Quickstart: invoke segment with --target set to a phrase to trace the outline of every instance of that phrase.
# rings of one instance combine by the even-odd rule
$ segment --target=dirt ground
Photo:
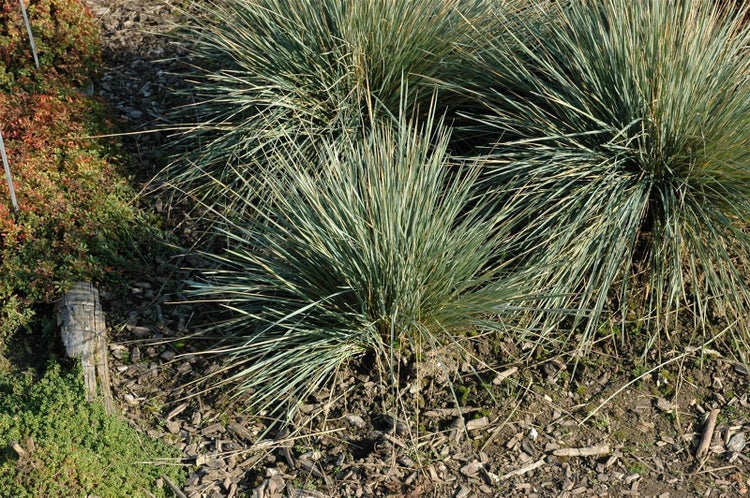
[[[507,338],[467,338],[466,347],[476,356],[473,369],[459,359],[451,363],[453,390],[429,356],[418,364],[407,354],[399,360],[399,389],[373,373],[373,357],[361,358],[338,376],[330,390],[323,390],[303,403],[290,431],[270,430],[264,415],[242,412],[242,399],[220,390],[201,394],[194,381],[220,368],[214,360],[200,355],[200,345],[185,339],[200,329],[203,310],[183,297],[181,262],[157,259],[153,266],[145,269],[126,295],[101,289],[111,335],[111,361],[115,395],[124,416],[146,432],[180,447],[189,476],[186,487],[172,490],[176,496],[335,497],[343,496],[528,497],[609,496],[674,497],[746,496],[750,482],[750,465],[744,439],[750,427],[749,370],[716,349],[692,350],[661,343],[658,356],[639,364],[640,345],[623,346],[617,337],[603,337],[595,351],[579,362],[563,354],[542,356],[535,364],[509,361],[518,345]],[[177,18],[177,0],[88,0],[101,28],[106,61],[102,78],[94,84],[94,93],[108,100],[130,133],[122,138],[134,159],[138,182],[150,178],[164,163],[162,146],[168,138],[163,117],[175,86],[182,84],[179,51],[157,34],[167,32]],[[142,199],[189,240],[189,214],[170,204],[167,193]]]

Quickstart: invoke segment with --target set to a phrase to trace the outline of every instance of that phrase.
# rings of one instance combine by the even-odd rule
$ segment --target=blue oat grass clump
[[[223,345],[213,349],[225,358],[231,381],[251,395],[250,408],[257,410],[289,408],[327,381],[347,361],[368,351],[387,355],[396,347],[419,344],[435,347],[452,343],[467,330],[499,328],[496,318],[520,292],[520,285],[504,274],[501,253],[504,236],[499,219],[485,200],[475,198],[476,165],[456,162],[447,154],[448,133],[430,122],[420,126],[403,120],[377,122],[366,134],[342,137],[324,147],[315,165],[284,164],[283,173],[266,179],[269,202],[248,207],[244,219],[224,221],[227,252],[208,256],[218,269],[205,272],[194,290],[196,298],[221,304],[226,311],[215,327],[226,337]],[[280,153],[276,158],[281,163],[293,156]]]
[[[439,92],[440,109],[457,108],[466,97],[456,92],[440,92],[435,80],[461,81],[465,74],[463,63],[468,61],[458,46],[468,47],[477,25],[482,26],[491,6],[485,0],[411,0],[400,2],[388,0],[225,0],[207,2],[177,34],[177,40],[186,48],[186,57],[194,68],[184,92],[188,105],[176,108],[170,122],[181,131],[174,135],[173,161],[161,177],[203,200],[223,197],[223,185],[250,195],[263,195],[256,177],[276,168],[268,157],[278,147],[288,145],[287,153],[301,154],[300,163],[310,163],[304,155],[317,154],[321,142],[369,124],[361,118],[377,107],[387,109],[391,115],[398,116],[404,86],[407,100],[425,116],[428,112],[435,94]]]
[[[680,316],[693,316],[702,331],[708,323],[730,324],[731,339],[741,352],[750,346],[750,329],[746,321],[750,307],[750,294],[746,279],[750,247],[747,229],[750,199],[750,28],[743,20],[747,7],[737,12],[719,8],[710,0],[575,0],[550,6],[544,22],[516,20],[517,37],[487,33],[488,43],[477,62],[484,67],[485,79],[466,84],[485,108],[473,116],[475,126],[495,135],[496,152],[487,163],[484,188],[517,192],[526,200],[517,203],[517,253],[543,254],[535,282],[550,293],[546,308],[580,310],[576,325],[583,325],[582,350],[590,347],[605,309],[619,312],[623,323],[635,318],[657,338],[659,332],[672,330]],[[546,322],[552,330],[557,315]]]

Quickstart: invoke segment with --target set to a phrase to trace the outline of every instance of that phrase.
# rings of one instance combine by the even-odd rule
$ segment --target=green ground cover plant
[[[4,339],[19,326],[29,326],[35,304],[52,303],[61,296],[69,284],[79,279],[101,281],[116,279],[128,257],[135,257],[137,245],[133,239],[148,233],[142,216],[131,202],[135,194],[118,169],[117,146],[100,140],[82,138],[113,129],[102,103],[61,85],[57,95],[34,93],[0,93],[0,121],[11,166],[20,212],[14,213],[10,205],[6,181],[2,182],[4,200],[0,205],[0,297],[2,322],[0,337]]]
[[[108,119],[106,107],[100,100],[83,95],[76,89],[93,77],[100,60],[98,34],[88,7],[81,1],[35,0],[25,3],[41,67],[36,69],[18,1],[0,1],[0,122],[19,205],[18,213],[12,210],[6,178],[1,181],[0,212],[0,344],[5,348],[7,338],[20,327],[31,330],[36,306],[54,302],[73,281],[80,279],[102,281],[115,277],[126,258],[135,255],[134,239],[147,232],[143,218],[131,202],[135,194],[120,171],[122,162],[115,141],[84,138],[114,131],[116,125]]]
[[[750,337],[745,319],[750,303],[746,275],[750,244],[746,229],[750,207],[750,63],[750,29],[743,21],[744,11],[721,11],[712,1],[610,0],[576,0],[551,7],[543,24],[516,19],[508,29],[521,29],[513,44],[506,43],[507,36],[487,33],[487,49],[481,53],[482,79],[467,81],[466,91],[474,92],[487,109],[475,118],[477,128],[496,132],[494,159],[489,160],[485,184],[500,191],[522,192],[526,201],[515,203],[519,220],[517,252],[543,256],[535,285],[552,293],[547,307],[581,310],[573,329],[584,334],[579,345],[584,353],[596,335],[605,309],[619,313],[624,334],[629,320],[638,318],[656,341],[660,332],[674,330],[680,316],[693,317],[697,335],[710,334],[710,324],[731,324],[731,338],[739,355],[746,351]],[[557,323],[557,318],[546,322],[550,331]]]
[[[85,401],[80,368],[64,373],[56,360],[45,355],[57,349],[50,307],[76,279],[112,284],[121,280],[127,262],[138,256],[139,243],[152,245],[154,228],[148,217],[133,204],[134,192],[123,173],[124,160],[117,142],[93,137],[110,134],[116,129],[103,102],[77,90],[92,76],[99,60],[98,38],[88,8],[80,1],[34,0],[26,2],[42,68],[36,71],[18,2],[0,2],[0,123],[18,201],[18,211],[11,207],[7,179],[0,180],[0,442],[0,495],[18,497],[63,496],[166,496],[156,482],[162,474],[179,484],[184,476],[175,449],[140,435],[124,421],[105,414],[102,405]],[[154,461],[169,458],[170,466],[156,466]],[[25,370],[27,362],[40,370]]]
[[[177,465],[179,453],[175,448],[140,435],[125,421],[106,415],[101,404],[86,402],[80,368],[66,373],[58,364],[51,364],[41,378],[30,372],[14,375],[0,374],[0,433],[4,439],[0,452],[0,495],[17,498],[50,496],[84,497],[93,495],[105,498],[160,496],[168,496],[164,489],[160,489],[154,484],[164,474],[177,484],[183,481],[182,469]],[[11,446],[12,441],[19,445],[23,454],[18,454]]]

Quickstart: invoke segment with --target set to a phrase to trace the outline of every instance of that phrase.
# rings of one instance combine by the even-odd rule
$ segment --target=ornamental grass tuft
[[[302,164],[308,161],[303,155],[317,153],[319,141],[355,130],[375,106],[386,109],[394,116],[398,114],[404,85],[408,88],[408,101],[426,113],[436,91],[436,80],[461,81],[463,77],[462,62],[467,60],[457,47],[469,46],[468,41],[491,7],[485,0],[410,0],[405,2],[344,0],[227,0],[207,2],[179,35],[196,70],[185,94],[189,105],[177,109],[173,121],[183,128],[175,137],[175,161],[164,171],[167,181],[206,200],[222,196],[223,185],[257,194],[256,172],[274,168],[267,155],[282,144],[293,144]],[[439,109],[456,108],[463,95],[456,93],[439,94]]]
[[[220,304],[227,311],[214,325],[226,338],[214,351],[226,359],[227,380],[252,395],[249,408],[283,414],[278,410],[293,408],[351,359],[366,352],[389,354],[396,348],[418,343],[436,346],[452,343],[464,330],[497,329],[501,323],[489,321],[520,295],[519,286],[503,273],[501,254],[504,233],[487,200],[473,198],[477,166],[455,162],[447,155],[448,133],[440,126],[410,124],[402,118],[397,122],[375,120],[364,135],[345,135],[323,145],[314,164],[297,165],[294,154],[276,154],[280,174],[264,179],[269,201],[261,205],[249,204],[244,217],[223,220],[227,248],[222,254],[204,254],[217,268],[203,273],[203,281],[195,283],[194,295],[197,299]]]
[[[654,340],[673,329],[680,317],[693,316],[699,332],[712,323],[731,323],[734,343],[740,353],[750,346],[750,334],[746,318],[750,309],[750,294],[746,280],[750,247],[747,230],[750,196],[750,26],[742,23],[747,6],[738,12],[723,11],[707,0],[574,0],[551,7],[544,23],[518,21],[524,36],[517,35],[509,45],[507,34],[487,33],[487,48],[478,59],[486,76],[465,86],[485,105],[485,112],[474,115],[475,126],[496,135],[496,153],[489,159],[484,186],[514,193],[525,199],[515,206],[517,218],[527,221],[516,226],[517,253],[542,255],[535,282],[550,294],[546,307],[580,310],[576,326],[583,326],[582,352],[592,343],[605,310],[618,311],[624,332],[631,318],[646,326]]]

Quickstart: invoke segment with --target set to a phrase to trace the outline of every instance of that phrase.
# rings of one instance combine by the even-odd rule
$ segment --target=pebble
[[[367,427],[365,420],[361,416],[350,414],[343,416],[349,424],[354,427],[359,429],[363,429]]]
[[[478,461],[473,461],[465,465],[460,468],[460,472],[466,476],[470,477],[476,475],[479,471],[479,470],[484,465]]]
[[[167,422],[166,420],[165,426],[168,431],[173,434],[177,434],[179,432],[180,428],[180,423],[176,421],[172,420],[168,420]]]

